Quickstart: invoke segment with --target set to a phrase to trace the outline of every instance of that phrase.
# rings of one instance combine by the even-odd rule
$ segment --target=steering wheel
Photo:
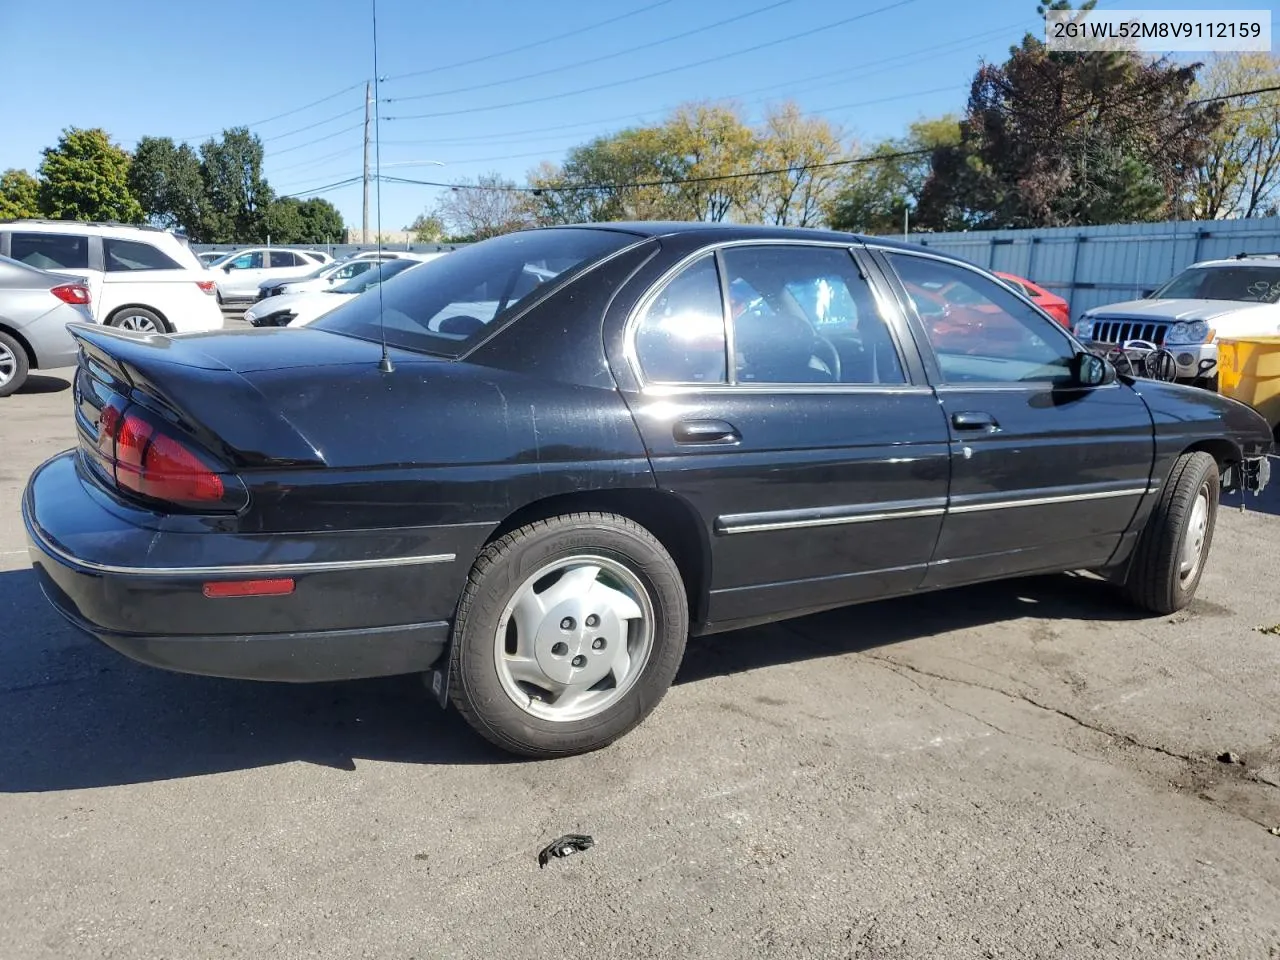
[[[842,380],[841,359],[839,351],[831,341],[815,331],[814,336],[814,343],[821,346],[828,358],[819,358],[826,364],[834,382],[839,384]]]

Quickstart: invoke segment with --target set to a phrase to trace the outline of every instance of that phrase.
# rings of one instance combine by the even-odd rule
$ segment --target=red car
[[[1070,328],[1069,308],[1066,300],[1048,291],[1027,279],[1007,273],[997,272],[995,275],[999,277],[1029,298],[1038,306],[1065,327]]]

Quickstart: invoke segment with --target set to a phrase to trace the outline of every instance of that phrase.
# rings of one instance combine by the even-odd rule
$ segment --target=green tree
[[[204,235],[207,243],[264,242],[267,232],[267,213],[272,201],[271,190],[262,174],[263,150],[261,140],[244,126],[225,130],[221,138],[207,140],[200,148],[202,178],[205,186]]]
[[[746,208],[750,203],[755,189],[752,178],[737,176],[753,170],[760,145],[756,132],[744,122],[736,109],[726,106],[694,104],[679,107],[663,126],[664,146],[675,178],[686,182],[673,186],[678,199],[677,216],[690,220],[723,221],[736,209]]]
[[[1179,214],[1180,199],[1188,194],[1222,112],[1221,104],[1196,105],[1188,102],[1199,64],[1178,64],[1166,59],[1150,60],[1130,50],[1081,54],[1048,51],[1042,41],[1029,34],[1003,65],[982,65],[972,84],[967,111],[961,125],[961,143],[935,150],[929,179],[921,194],[917,222],[931,229],[1060,226],[1156,220]],[[1059,0],[1052,9],[1071,9]]]
[[[1209,146],[1196,171],[1193,210],[1196,219],[1263,216],[1274,205],[1280,181],[1280,92],[1272,91],[1233,98],[1223,112],[1222,122],[1210,136]],[[1193,90],[1195,98],[1211,98],[1244,91],[1280,87],[1280,60],[1268,52],[1222,54],[1212,59]]]
[[[827,207],[827,221],[835,229],[874,234],[901,232],[905,216],[913,213],[930,172],[930,162],[933,151],[943,147],[952,147],[960,143],[959,119],[951,114],[939,118],[919,120],[911,124],[905,136],[883,141],[868,151],[867,156],[883,158],[847,167]]]
[[[203,242],[205,195],[200,160],[195,150],[186,144],[177,145],[169,137],[143,137],[137,143],[129,173],[129,186],[149,223],[169,229],[181,229],[195,242]]]
[[[425,212],[418,215],[410,226],[406,228],[406,232],[411,232],[416,242],[440,242],[445,235],[446,227],[442,220],[434,214]]]
[[[301,212],[301,203],[297,198],[288,197],[271,200],[265,219],[265,236],[274,244],[295,244],[309,242],[305,235],[305,224]]]
[[[38,180],[25,170],[17,169],[8,169],[0,177],[0,219],[21,218],[33,218],[41,216],[38,201]]]
[[[302,238],[299,242],[312,244],[335,243],[342,242],[345,226],[342,215],[332,203],[322,198],[311,198],[301,202],[299,212],[302,222]]]
[[[39,170],[40,180],[38,194],[40,210],[51,218],[83,220],[112,220],[133,223],[142,221],[144,213],[128,187],[130,158],[127,152],[111,141],[103,129],[82,129],[72,127],[64,130],[57,146],[45,149]]]

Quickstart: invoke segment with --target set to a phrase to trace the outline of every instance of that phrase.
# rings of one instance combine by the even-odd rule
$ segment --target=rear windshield
[[[1280,298],[1280,266],[1241,265],[1188,268],[1154,293],[1151,297],[1162,299],[1194,299],[1268,303],[1276,303]]]
[[[459,356],[484,337],[488,330],[509,318],[528,298],[546,284],[568,276],[637,241],[638,236],[609,230],[573,228],[523,231],[484,241],[425,263],[387,281],[311,324],[311,328],[377,341],[382,334],[379,319],[380,307],[388,345],[444,356]]]

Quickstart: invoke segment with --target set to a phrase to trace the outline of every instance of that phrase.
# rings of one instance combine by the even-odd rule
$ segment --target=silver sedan
[[[55,368],[74,364],[76,357],[76,346],[66,327],[70,322],[93,322],[90,310],[90,290],[80,278],[47,272],[0,255],[0,397],[9,396],[23,385],[30,370]]]

